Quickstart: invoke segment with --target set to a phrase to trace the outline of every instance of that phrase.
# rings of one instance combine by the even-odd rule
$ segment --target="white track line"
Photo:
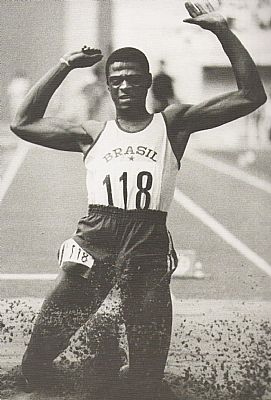
[[[0,203],[4,198],[12,182],[15,177],[17,172],[25,158],[30,147],[30,145],[26,143],[19,143],[17,148],[9,165],[0,182]]]
[[[58,275],[56,274],[45,274],[47,273],[41,274],[26,274],[28,273],[22,274],[10,274],[0,273],[0,280],[43,280],[43,281],[54,280],[56,279]]]
[[[268,275],[271,276],[271,265],[269,264],[261,257],[248,247],[229,231],[213,217],[207,213],[204,209],[199,206],[188,197],[182,193],[179,189],[175,189],[174,200],[182,206],[189,212],[196,217],[218,235],[225,241],[256,266],[263,271]]]
[[[259,178],[241,170],[240,169],[218,160],[214,158],[201,153],[195,150],[191,150],[186,153],[186,158],[206,166],[209,168],[225,174],[235,178],[248,184],[264,191],[269,194],[271,194],[271,184],[267,181],[263,179]]]

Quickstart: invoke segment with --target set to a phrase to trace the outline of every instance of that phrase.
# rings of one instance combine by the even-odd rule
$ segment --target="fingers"
[[[207,0],[205,4],[209,12],[214,12],[215,10],[215,9],[212,4],[208,1]]]
[[[201,11],[192,3],[191,2],[187,2],[186,1],[185,6],[189,14],[192,18],[194,18],[200,15],[201,15]]]
[[[89,55],[101,55],[101,50],[95,48],[91,48],[88,46],[84,45],[81,50],[82,50],[83,53]]]
[[[195,2],[196,7],[198,8],[201,13],[202,14],[206,14],[207,12],[207,11],[202,4],[201,4],[197,2],[196,4]]]
[[[88,46],[84,45],[81,50],[84,55],[85,55],[84,66],[91,66],[95,64],[100,61],[103,57],[103,56],[100,49],[92,48],[91,48]]]
[[[190,2],[186,2],[185,5],[186,8],[192,18],[188,18],[183,20],[183,22],[184,22],[192,24],[198,24],[198,22],[197,17],[198,17],[204,14],[207,14],[208,12],[204,7],[203,5],[198,2],[194,3]]]
[[[185,5],[186,8],[192,18],[195,18],[203,14],[208,14],[206,13],[211,12],[215,11],[215,10],[212,4],[207,0],[205,0],[204,3],[205,4],[198,2],[194,3],[190,2],[186,2]]]

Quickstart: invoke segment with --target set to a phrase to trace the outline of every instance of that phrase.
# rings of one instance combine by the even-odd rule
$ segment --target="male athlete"
[[[170,105],[163,113],[149,114],[145,106],[146,96],[152,82],[148,61],[143,53],[133,48],[118,49],[110,55],[106,64],[106,75],[108,88],[116,109],[116,119],[106,123],[87,121],[80,125],[56,118],[44,118],[46,107],[54,92],[72,69],[93,66],[103,58],[100,50],[85,47],[80,51],[66,54],[30,91],[18,112],[11,128],[20,138],[43,146],[61,150],[83,152],[87,174],[87,183],[89,207],[87,216],[79,221],[76,234],[61,247],[60,255],[61,275],[53,292],[46,298],[35,324],[31,339],[23,359],[22,370],[27,384],[34,387],[51,366],[53,361],[67,346],[72,335],[99,307],[113,286],[119,285],[129,347],[129,383],[125,399],[158,399],[169,347],[171,332],[172,312],[169,285],[171,272],[168,266],[169,247],[171,242],[166,227],[166,217],[173,195],[176,177],[182,157],[190,136],[194,132],[215,127],[251,113],[266,101],[266,96],[253,60],[235,35],[230,31],[224,18],[214,10],[209,1],[204,5],[188,2],[186,7],[190,16],[185,22],[195,24],[213,33],[219,40],[232,65],[238,89],[196,105]]]

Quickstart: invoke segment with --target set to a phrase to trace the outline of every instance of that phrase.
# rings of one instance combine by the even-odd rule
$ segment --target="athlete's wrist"
[[[65,59],[67,58],[61,57],[59,61],[61,67],[66,70],[72,70],[72,66],[70,64],[69,60]]]
[[[212,30],[212,31],[218,38],[222,37],[226,35],[230,32],[230,29],[228,25],[225,20],[225,22],[223,23],[219,23],[214,26]]]

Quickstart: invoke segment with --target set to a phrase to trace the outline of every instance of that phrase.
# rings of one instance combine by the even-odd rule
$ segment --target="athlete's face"
[[[108,81],[108,86],[112,99],[115,104],[117,110],[135,109],[139,109],[145,106],[145,103],[148,90],[151,85],[151,76],[138,62],[115,62],[109,66]]]

